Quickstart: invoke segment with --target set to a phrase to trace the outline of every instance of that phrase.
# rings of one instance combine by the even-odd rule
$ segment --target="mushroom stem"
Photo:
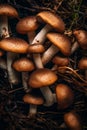
[[[31,116],[35,115],[37,112],[37,105],[33,104],[30,104],[29,114],[27,115]]]
[[[41,58],[40,54],[33,54],[34,61],[37,68],[44,68]]]
[[[11,66],[13,61],[17,56],[18,55],[14,53],[14,54],[11,52],[7,52],[7,69],[9,77],[9,82],[12,84],[17,84],[19,82],[17,74],[17,72],[13,70],[13,68]],[[9,29],[8,24],[8,17],[6,16],[0,16],[2,20],[1,29],[1,34],[2,38],[5,38],[10,37],[9,32],[9,31],[8,27]]]
[[[32,43],[32,44],[41,43],[41,44],[44,43],[44,42],[46,38],[46,34],[53,28],[48,24],[47,23],[44,27],[43,29],[42,27],[42,29],[35,37]]]
[[[31,31],[27,33],[28,38],[29,40],[30,45],[34,39],[35,35],[36,35],[35,31]]]
[[[7,70],[7,65],[5,60],[1,58],[0,59],[0,68],[3,69]]]
[[[22,79],[23,87],[26,93],[28,93],[30,90],[30,88],[29,88],[27,83],[28,79],[28,72],[22,72]]]
[[[13,60],[17,57],[17,54],[16,53],[8,52],[7,55],[7,69],[9,78],[9,82],[12,84],[17,84],[19,81],[18,77],[18,73],[12,68],[12,64]]]
[[[42,59],[42,63],[44,64],[48,63],[59,50],[55,45],[51,45],[43,54]]]
[[[73,43],[71,50],[71,54],[73,54],[79,46],[78,42],[76,41],[77,42]]]

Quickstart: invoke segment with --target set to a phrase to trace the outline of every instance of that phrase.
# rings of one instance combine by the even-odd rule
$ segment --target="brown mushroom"
[[[71,130],[82,130],[82,124],[80,118],[80,117],[75,111],[71,111],[64,114],[64,121],[67,127]]]
[[[51,85],[51,84],[55,83],[55,82],[58,78],[55,73],[50,70],[46,68],[41,68],[43,69],[38,69],[33,72],[30,77],[28,83],[32,88],[40,88],[41,91],[46,101],[46,105],[49,106],[53,104],[54,102],[54,97],[51,91],[47,86],[47,85]]]
[[[74,30],[73,33],[76,38],[77,41],[72,45],[71,54],[73,54],[79,46],[83,49],[86,50],[87,50],[87,31],[83,30]]]
[[[53,32],[47,34],[47,38],[50,40],[53,45],[52,45],[43,53],[42,60],[43,64],[44,64],[48,63],[59,50],[66,56],[69,56],[71,52],[71,43],[69,39],[66,35],[57,33],[51,33]]]
[[[8,19],[9,17],[13,18],[14,17],[19,19],[18,13],[16,9],[12,6],[8,4],[0,4],[0,30],[1,38],[6,38],[10,36],[9,34]],[[17,77],[20,77],[16,75],[18,75],[11,67],[11,66],[13,59],[14,59],[18,56],[17,55],[12,53],[13,52],[7,52],[7,69],[9,78],[10,84],[15,84],[19,82],[19,78]]]
[[[58,108],[61,109],[65,109],[69,107],[73,102],[74,98],[74,94],[71,88],[68,86],[64,84],[61,84],[61,83],[57,85],[56,88],[56,95],[58,104]]]
[[[83,57],[82,60],[81,58],[78,64],[78,68],[82,70],[85,70],[85,78],[83,78],[87,80],[87,57]]]
[[[28,72],[34,70],[35,67],[32,61],[26,57],[23,57],[19,59],[14,61],[12,65],[12,66],[16,71],[21,72],[22,72],[22,81],[25,92],[29,92],[30,90],[29,86],[28,88],[28,83],[27,85],[29,75]]]
[[[27,34],[28,35],[29,43],[31,44],[35,36],[35,31],[39,26],[39,25],[36,19],[36,16],[28,16],[26,17],[25,17],[21,19],[20,20],[17,24],[16,27],[17,32],[18,32],[22,34]]]
[[[34,116],[37,112],[37,107],[38,105],[42,105],[44,103],[44,99],[40,96],[38,96],[34,94],[33,95],[31,94],[27,94],[23,97],[23,101],[26,103],[30,104],[29,115],[30,116]]]

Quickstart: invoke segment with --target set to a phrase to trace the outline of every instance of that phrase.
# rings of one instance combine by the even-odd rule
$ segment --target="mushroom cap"
[[[87,57],[85,57],[81,59],[78,64],[79,69],[85,70],[86,68],[87,70]]]
[[[16,28],[17,32],[22,33],[20,34],[25,34],[29,32],[30,31],[34,31],[38,28],[39,24],[38,24],[35,16],[28,16],[24,18],[23,18],[17,23]]]
[[[72,89],[68,88],[70,87],[64,84],[58,84],[56,87],[56,95],[58,103],[58,107],[61,109],[65,109],[70,106],[73,102],[74,97],[74,93],[73,93]]]
[[[32,61],[26,57],[22,57],[24,58],[21,58],[13,62],[12,66],[15,70],[20,72],[27,71],[32,71],[35,67]]]
[[[8,4],[0,4],[0,15],[11,16],[9,17],[14,17],[18,18],[19,17],[18,14],[17,10],[15,8]]]
[[[49,33],[48,32],[47,37],[51,42],[52,43],[56,46],[57,46],[60,51],[66,56],[69,56],[71,51],[71,43],[69,39],[66,35],[57,33]]]
[[[48,24],[54,28],[56,29],[54,30],[57,30],[59,32],[64,32],[65,28],[65,25],[63,21],[60,16],[57,15],[49,11],[44,11],[37,14],[37,20],[40,22],[44,21],[44,22]]]
[[[83,30],[74,30],[73,33],[75,36],[78,42],[83,49],[87,49],[87,31]]]
[[[69,112],[68,112],[64,114],[64,121],[68,128],[70,128],[70,130],[82,130],[82,126],[80,125],[83,123],[81,123],[79,115],[75,112],[73,111]]]
[[[34,95],[28,94],[27,94],[23,97],[23,101],[26,103],[37,105],[41,105],[44,104],[44,99],[42,97],[38,96],[38,97]]]
[[[61,66],[67,66],[69,63],[69,58],[65,57],[55,56],[52,61],[54,64],[58,65],[58,67]]]
[[[27,53],[27,51],[29,44],[24,40],[19,38],[7,37],[9,38],[2,39],[0,42],[0,48],[3,50],[12,52],[17,53]]]
[[[45,49],[43,45],[38,43],[39,44],[30,44],[28,50],[29,53],[42,53],[46,50]]]
[[[47,86],[53,84],[58,78],[54,72],[53,73],[50,69],[44,68],[40,68],[42,69],[38,69],[34,71],[31,75],[29,80],[28,83],[32,88],[38,88]]]

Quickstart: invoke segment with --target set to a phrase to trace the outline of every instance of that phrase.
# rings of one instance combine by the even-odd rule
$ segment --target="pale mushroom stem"
[[[52,45],[43,53],[42,58],[42,62],[44,65],[50,61],[53,57],[59,50],[55,45]]]
[[[7,70],[7,65],[5,60],[1,58],[0,59],[0,68],[3,69]]]
[[[9,81],[12,87],[12,84],[15,84],[19,82],[18,75],[17,77],[17,72],[13,70],[12,66],[11,68],[12,64],[13,60],[14,60],[17,55],[18,54],[14,54],[10,52],[7,52],[7,68],[9,79]],[[0,16],[2,20],[2,23],[0,27],[1,29],[1,34],[2,38],[5,38],[10,37],[8,27],[8,17],[6,16]]]
[[[35,35],[36,35],[35,31],[31,31],[27,33],[28,38],[30,45],[34,39]]]
[[[33,104],[30,104],[29,115],[30,116],[32,116],[36,114],[37,112],[37,105]]]
[[[28,72],[22,72],[22,81],[23,87],[26,93],[30,92],[31,89],[29,88],[27,83],[28,79],[29,75],[28,77]]]
[[[77,42],[73,43],[71,50],[71,54],[73,54],[79,46],[78,42],[76,41]]]

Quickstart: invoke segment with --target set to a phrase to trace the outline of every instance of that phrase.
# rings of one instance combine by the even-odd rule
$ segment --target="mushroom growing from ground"
[[[16,71],[21,72],[22,72],[22,81],[25,92],[29,92],[30,90],[27,83],[28,81],[28,76],[29,78],[28,73],[29,72],[33,70],[34,70],[35,67],[33,62],[29,59],[27,57],[23,57],[19,59],[14,61],[12,65],[12,66]]]
[[[15,38],[11,37],[12,38],[9,37],[7,38],[6,38],[0,41],[0,48],[5,51],[13,53],[10,55],[9,53],[9,60],[8,65],[9,73],[10,77],[9,78],[9,82],[11,80],[12,83],[16,83],[17,82],[13,79],[16,79],[12,77],[13,75],[14,74],[9,72],[12,72],[10,71],[11,67],[10,66],[12,65],[12,61],[15,60],[14,55],[17,55],[17,53],[23,53],[21,54],[27,53],[28,46],[29,46],[27,42],[24,40],[19,38]]]
[[[19,19],[18,13],[16,9],[10,5],[8,4],[0,4],[0,20],[1,18],[0,23],[0,28],[1,36],[2,38],[6,38],[10,36],[9,34],[8,19],[9,17],[13,18],[14,17]],[[18,55],[11,52],[7,52],[7,70],[8,74],[10,81],[9,79],[10,83],[11,84],[15,84],[19,82],[19,80],[17,74],[11,67],[11,66],[13,59],[15,59],[17,56]]]
[[[83,49],[86,50],[87,50],[87,31],[83,30],[74,30],[73,33],[76,38],[77,41],[73,44],[71,50],[71,54],[73,54],[79,46]]]
[[[61,109],[66,109],[67,108],[73,103],[74,99],[74,94],[71,88],[68,86],[64,84],[61,84],[61,83],[57,85],[56,88],[56,96],[58,104],[58,108]]]
[[[71,52],[71,43],[69,39],[66,35],[57,33],[51,33],[53,32],[47,34],[47,38],[50,40],[53,45],[50,46],[52,47],[50,47],[44,52],[42,56],[42,60],[43,64],[44,64],[48,63],[59,50],[66,56],[69,56]]]
[[[51,91],[47,86],[51,85],[56,82],[56,81],[58,78],[55,73],[50,70],[50,69],[45,68],[41,68],[39,69],[38,69],[33,72],[32,73],[29,79],[28,84],[33,88],[40,88],[41,91],[44,97],[46,102],[45,105],[47,106],[51,106],[55,101],[54,102],[54,97]]]
[[[79,116],[75,111],[71,111],[64,114],[64,121],[67,127],[71,130],[82,130],[82,124]]]
[[[44,104],[44,100],[41,96],[33,94],[25,94],[23,98],[23,101],[26,103],[30,104],[29,113],[28,115],[31,117],[35,116],[37,113],[37,106]]]
[[[82,70],[85,70],[85,78],[83,78],[87,80],[87,57],[83,57],[82,60],[81,58],[78,64],[78,68]]]

